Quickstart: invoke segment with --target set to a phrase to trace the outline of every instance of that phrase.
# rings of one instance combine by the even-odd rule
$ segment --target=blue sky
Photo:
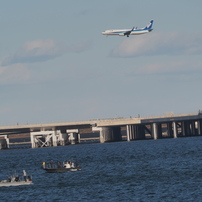
[[[142,117],[163,115],[169,112],[176,114],[197,113],[202,107],[202,95],[200,90],[202,85],[202,28],[201,24],[202,2],[198,0],[188,1],[180,0],[176,1],[146,0],[137,1],[131,0],[111,0],[107,1],[85,0],[37,0],[33,1],[19,0],[17,1],[1,1],[0,13],[1,36],[0,41],[0,91],[1,95],[0,110],[0,125],[7,125],[43,123],[74,121],[84,121],[95,119],[125,117],[137,117],[140,113]],[[101,32],[108,29],[143,27],[152,19],[154,19],[153,31],[144,35],[126,37],[114,36],[105,37]]]

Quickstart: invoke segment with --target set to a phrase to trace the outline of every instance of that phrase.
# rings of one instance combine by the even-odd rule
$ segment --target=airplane
[[[121,29],[111,30],[107,30],[101,33],[104,35],[114,35],[125,36],[129,37],[129,35],[137,35],[147,33],[152,31],[153,20],[151,20],[147,26],[143,28],[139,28],[135,27],[137,28],[133,27],[132,29]]]

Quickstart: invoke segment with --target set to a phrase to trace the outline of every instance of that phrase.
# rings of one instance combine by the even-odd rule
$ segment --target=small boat
[[[81,167],[76,167],[74,168],[43,168],[46,172],[51,173],[56,173],[65,172],[80,171],[81,169]]]
[[[22,178],[18,176],[20,175],[10,175],[8,176],[8,180],[4,180],[0,181],[0,187],[9,186],[13,186],[28,185],[33,184],[32,181],[32,177],[30,175],[26,175],[26,171],[24,170],[23,169],[23,174],[24,180],[20,179]]]
[[[32,181],[25,181],[27,182],[23,181],[21,181],[15,182],[17,181],[11,182],[10,182],[7,180],[2,180],[0,183],[0,187],[7,186],[13,186],[28,185],[33,184]]]
[[[42,162],[42,170],[43,168],[46,172],[50,173],[54,173],[69,172],[79,171],[83,169],[76,163],[74,163],[70,161],[63,162],[63,166],[60,162],[57,162],[57,164],[54,164],[52,160],[48,165],[46,162]]]

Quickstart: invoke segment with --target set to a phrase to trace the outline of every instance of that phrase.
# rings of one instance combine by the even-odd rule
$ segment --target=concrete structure
[[[104,126],[100,127],[92,127],[92,131],[99,131],[100,133],[100,143],[108,142],[112,142],[121,141],[122,139],[120,127],[114,126]]]
[[[8,149],[9,147],[9,140],[8,135],[1,135],[0,138],[0,150],[3,149]]]
[[[0,139],[0,150],[3,149],[8,149],[9,147],[9,140],[7,136],[5,134],[4,138],[0,137],[3,139]]]
[[[51,146],[55,146],[72,144],[76,144],[80,142],[80,130],[85,129],[89,130],[93,135],[93,132],[99,132],[99,139],[100,143],[116,141],[122,141],[122,131],[124,127],[126,133],[126,137],[127,141],[140,140],[148,138],[154,139],[158,139],[166,137],[172,138],[192,136],[202,136],[202,114],[200,113],[196,114],[180,115],[176,116],[172,115],[159,117],[139,118],[120,118],[100,120],[100,119],[88,121],[80,122],[57,123],[49,124],[21,125],[0,127],[0,136],[3,136],[5,140],[8,135],[28,133],[29,132],[32,144],[32,148],[38,147]],[[9,139],[5,141],[9,143]]]
[[[75,144],[79,143],[79,139],[78,129],[70,129],[72,130],[67,130],[64,132],[63,130],[63,132],[59,130],[49,130],[45,131],[31,132],[30,135],[32,147],[33,148],[43,147],[62,146],[70,144]]]

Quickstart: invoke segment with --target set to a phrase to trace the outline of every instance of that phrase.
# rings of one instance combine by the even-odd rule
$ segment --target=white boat
[[[33,184],[32,181],[25,181],[27,182],[23,181],[21,181],[15,182],[17,181],[11,182],[10,182],[6,180],[2,180],[0,183],[0,187],[7,186],[13,186],[28,185]]]
[[[29,175],[27,175],[25,170],[23,170],[23,180],[21,179],[22,177],[20,177],[20,176],[16,174],[14,175],[10,175],[8,176],[8,180],[4,180],[0,181],[0,187],[7,186],[13,186],[28,185],[33,184],[32,181],[32,177]]]

